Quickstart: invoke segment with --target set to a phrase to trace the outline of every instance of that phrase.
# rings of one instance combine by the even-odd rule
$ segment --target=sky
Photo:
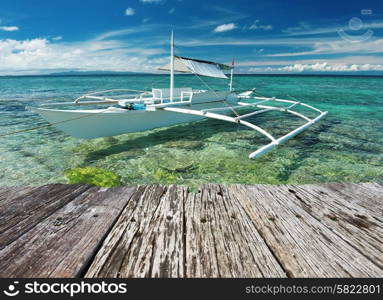
[[[348,1],[274,0],[140,0],[1,0],[0,7],[0,75],[19,75],[42,74],[67,71],[107,71],[156,73],[156,68],[169,62],[169,41],[171,29],[175,34],[176,55],[220,62],[229,64],[234,60],[236,73],[316,73],[383,74],[383,0]]]

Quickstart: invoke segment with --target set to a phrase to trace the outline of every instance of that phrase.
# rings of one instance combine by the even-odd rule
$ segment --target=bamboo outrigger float
[[[249,154],[249,158],[256,158],[263,155],[292,138],[323,118],[327,113],[307,104],[291,100],[253,96],[254,89],[239,93],[233,90],[233,66],[183,57],[174,55],[174,40],[172,32],[171,41],[171,63],[159,69],[170,71],[170,87],[165,89],[153,89],[149,91],[141,91],[125,89],[111,90],[89,93],[78,98],[73,102],[54,103],[46,104],[30,109],[38,113],[54,126],[73,136],[83,138],[92,138],[110,136],[132,132],[144,131],[150,129],[195,121],[205,118],[215,119],[240,124],[255,130],[268,138],[270,143]],[[243,119],[269,111],[279,111],[288,113],[302,118],[306,123],[285,135],[277,138],[258,126]],[[225,91],[203,90],[195,90],[191,88],[174,88],[174,72],[192,73],[198,76],[205,76],[229,80],[229,90]],[[48,107],[69,106],[67,104],[76,106],[93,105],[108,105],[108,108],[86,109],[57,109]],[[315,118],[310,118],[292,109],[297,106],[301,106],[319,113]],[[243,108],[253,111],[242,114],[236,111]],[[230,71],[230,79],[225,75],[224,71]],[[235,116],[225,115],[229,112]],[[276,106],[280,103],[284,106]]]

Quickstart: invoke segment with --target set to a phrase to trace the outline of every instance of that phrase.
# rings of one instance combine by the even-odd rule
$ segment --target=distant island
[[[357,76],[382,76],[383,72],[379,71],[362,71],[358,72],[306,72],[276,73],[237,73],[236,76],[272,76]],[[167,75],[167,73],[160,72],[160,73],[131,72],[125,71],[126,72],[110,71],[65,71],[61,72],[56,72],[47,74],[45,75],[52,76],[80,76],[103,75],[156,75]],[[190,76],[190,74],[177,74],[180,75],[185,75]]]
[[[168,74],[161,72],[155,73],[133,72],[123,71],[125,72],[113,71],[83,71],[69,70],[71,71],[51,72],[53,73],[46,72],[39,74],[18,74],[0,75],[0,77],[33,77],[56,76],[125,76],[129,75],[152,76],[168,76]],[[359,72],[302,72],[280,73],[235,73],[235,76],[299,76],[318,76],[323,77],[327,76],[334,77],[342,77],[346,76],[355,77],[370,77],[368,76],[377,77],[383,77],[383,71],[361,71]],[[182,74],[182,73],[177,76],[194,76],[191,74]]]
[[[47,75],[57,76],[61,76],[88,75],[141,75],[146,74],[148,73],[132,72],[128,72],[108,71],[65,71],[63,72],[58,72],[50,73]]]

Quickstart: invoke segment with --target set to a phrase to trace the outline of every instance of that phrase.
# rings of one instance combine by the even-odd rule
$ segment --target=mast
[[[174,39],[173,30],[171,33],[170,54],[171,54],[170,67],[170,101],[173,101],[174,80]]]
[[[233,78],[234,62],[234,58],[232,61],[232,67],[230,73],[230,79],[229,88],[230,92],[233,91],[233,87],[232,86],[233,82]]]

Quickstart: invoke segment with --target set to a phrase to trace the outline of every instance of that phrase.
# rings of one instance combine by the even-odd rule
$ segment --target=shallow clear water
[[[256,76],[236,76],[234,85],[239,89],[256,87],[259,94],[287,98],[294,98],[330,112],[323,120],[284,145],[257,160],[248,160],[248,154],[267,142],[266,138],[246,128],[216,120],[208,120],[138,133],[88,140],[77,139],[66,135],[53,127],[49,127],[0,138],[0,185],[37,185],[56,182],[68,182],[64,172],[79,167],[95,167],[108,170],[119,175],[123,184],[160,183],[170,184],[174,183],[195,186],[201,183],[308,183],[338,181],[360,182],[365,181],[381,181],[383,177],[383,77]],[[61,100],[71,100],[88,91],[113,88],[149,89],[153,87],[167,87],[169,79],[165,76],[134,75],[128,76],[73,76],[51,77],[0,77],[0,134],[46,124],[39,116],[25,109],[25,106]],[[295,117],[276,112],[254,116],[251,121],[268,130],[275,136],[283,135],[303,123]],[[178,76],[175,85],[204,88],[198,78],[191,76]],[[203,79],[218,90],[228,88],[219,80]]]

